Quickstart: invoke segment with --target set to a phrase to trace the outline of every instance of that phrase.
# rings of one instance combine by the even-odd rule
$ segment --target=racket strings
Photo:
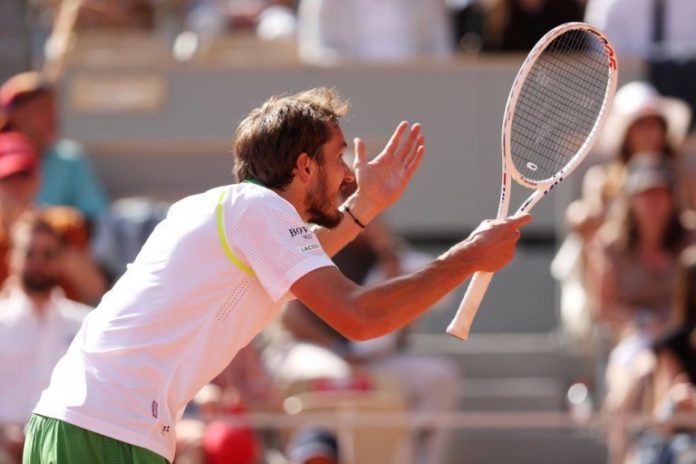
[[[565,168],[591,136],[604,109],[609,83],[608,57],[604,46],[595,35],[579,30],[573,30],[559,36],[548,45],[532,65],[519,93],[512,122],[510,145],[513,163],[520,175],[532,182],[548,180]]]
[[[542,73],[547,77],[552,72],[552,78],[541,82],[552,91],[543,94],[552,96],[545,102],[547,110],[555,117],[554,122],[565,125],[558,130],[548,132],[548,120],[544,120],[541,124],[532,119],[538,110],[539,100],[522,98],[522,104],[527,110],[526,115],[532,123],[532,128],[538,132],[534,142],[542,135],[554,135],[559,138],[554,142],[567,148],[560,153],[548,153],[538,151],[549,169],[542,173],[552,175],[565,165],[577,151],[580,145],[568,146],[572,141],[577,139],[574,133],[580,122],[580,128],[592,128],[595,122],[597,110],[592,106],[592,100],[585,100],[585,104],[574,110],[567,105],[574,99],[583,98],[589,94],[604,93],[606,82],[602,82],[603,86],[593,88],[585,84],[588,82],[574,78],[584,73],[583,69],[575,65],[568,66],[570,60],[564,59],[570,51],[575,50],[580,46],[581,36],[572,33],[569,40],[557,40],[549,46],[535,70],[536,74]],[[604,63],[599,62],[600,70],[606,71]],[[553,77],[561,77],[558,84]],[[546,133],[542,132],[546,125]],[[582,111],[584,105],[587,111]]]

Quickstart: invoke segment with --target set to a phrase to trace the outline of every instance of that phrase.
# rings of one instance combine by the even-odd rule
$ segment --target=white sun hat
[[[644,117],[655,116],[663,118],[666,122],[668,143],[673,147],[677,148],[682,144],[687,134],[691,120],[691,111],[687,103],[679,99],[662,96],[651,84],[641,81],[635,81],[622,86],[616,93],[608,118],[595,148],[595,152],[608,156],[615,156],[620,150],[629,127],[636,121]]]

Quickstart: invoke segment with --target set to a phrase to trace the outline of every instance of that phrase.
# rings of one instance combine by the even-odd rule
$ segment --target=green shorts
[[[34,414],[29,423],[24,447],[23,464],[168,464],[167,460],[161,456],[147,449],[126,443],[73,425],[63,421]]]

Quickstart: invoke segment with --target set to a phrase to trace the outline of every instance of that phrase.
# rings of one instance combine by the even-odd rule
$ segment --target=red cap
[[[16,132],[0,132],[0,178],[5,178],[11,175],[22,172],[30,172],[34,171],[37,165],[37,157],[33,146],[27,137],[20,133]]]
[[[13,105],[22,97],[49,90],[51,87],[44,77],[38,72],[31,71],[18,74],[7,80],[0,88],[0,107],[6,109],[10,108]]]
[[[259,452],[259,446],[255,434],[250,428],[237,426],[223,421],[213,421],[207,425],[203,439],[203,447],[206,457],[207,464],[252,464],[256,462]]]

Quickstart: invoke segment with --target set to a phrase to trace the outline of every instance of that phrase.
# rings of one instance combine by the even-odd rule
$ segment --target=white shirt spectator
[[[49,301],[40,314],[34,309],[32,301],[20,289],[13,289],[8,296],[0,301],[0,423],[23,425],[29,421],[33,409],[43,389],[48,386],[51,373],[55,365],[66,351],[85,317],[91,308],[65,298],[59,289],[54,290]]]
[[[653,51],[654,7],[656,0],[589,0],[586,11],[586,20],[604,30],[614,46],[619,56],[645,59],[650,57]],[[696,56],[696,0],[664,0],[665,4],[664,36],[666,51],[672,55],[683,56]]]
[[[422,56],[448,57],[453,51],[451,26],[443,0],[301,0],[298,14],[298,33],[300,57],[305,61],[322,64],[331,64],[341,60],[392,61],[402,61]]]

